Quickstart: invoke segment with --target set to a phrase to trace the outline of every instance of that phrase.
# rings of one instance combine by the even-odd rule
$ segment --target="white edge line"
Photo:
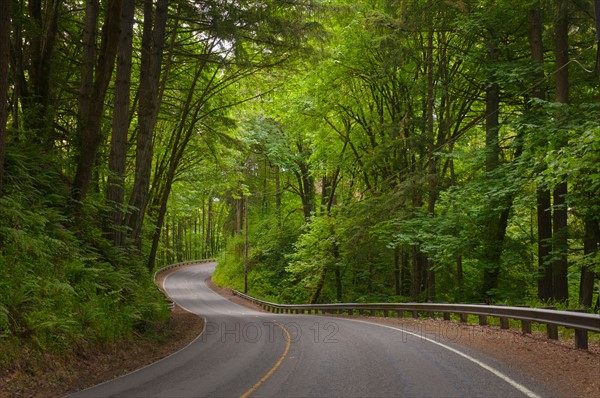
[[[184,307],[178,304],[176,304],[186,311],[202,318],[203,320],[203,327],[200,333],[190,342],[185,346],[163,358],[137,369],[125,374],[89,387],[69,394],[65,398],[69,397],[76,394],[84,393],[89,390],[131,375],[141,371],[147,368],[163,361],[177,354],[186,349],[193,344],[202,336],[206,329],[206,324],[207,322],[206,317],[195,313]],[[163,289],[166,295],[166,292],[164,284],[169,276],[173,274],[172,272],[163,279],[162,285]]]
[[[484,363],[473,357],[447,345],[436,341],[425,336],[403,329],[377,323],[364,321],[353,319],[347,319],[353,321],[378,326],[402,332],[422,339],[446,349],[474,363],[484,369],[490,372],[527,396],[531,398],[540,398],[542,397],[500,371]]]

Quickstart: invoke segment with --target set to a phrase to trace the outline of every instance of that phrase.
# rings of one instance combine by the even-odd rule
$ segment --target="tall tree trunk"
[[[402,247],[401,256],[401,295],[406,296],[410,296],[411,292],[411,281],[410,260],[409,249],[406,247]]]
[[[5,147],[6,137],[6,129],[8,117],[8,98],[9,78],[10,42],[11,0],[0,0],[0,198],[3,192]]]
[[[96,57],[96,36],[99,13],[99,0],[90,0],[86,2],[86,6],[82,42],[83,45],[80,72],[80,82],[78,102],[78,123],[82,124],[88,119],[92,101],[94,77],[94,65]],[[79,128],[83,129],[83,125]],[[79,141],[81,139],[78,135]]]
[[[464,300],[464,283],[463,262],[463,258],[460,254],[456,259],[457,278],[458,288],[458,297],[460,303]]]
[[[597,221],[589,218],[585,220],[584,245],[585,264],[582,268],[581,272],[580,289],[580,303],[583,307],[588,308],[592,306],[595,276],[593,260],[600,247],[600,227]]]
[[[170,226],[168,220],[167,221],[165,225],[164,238],[164,243],[166,255],[166,262],[169,264],[173,263],[173,261],[171,255],[171,250],[170,239],[169,228]]]
[[[438,196],[438,160],[436,156],[436,141],[434,127],[434,102],[435,98],[434,75],[434,43],[433,18],[430,22],[430,28],[428,33],[427,46],[427,78],[426,125],[428,140],[428,170],[427,174],[428,180],[428,211],[431,217],[435,217],[435,206]],[[428,258],[426,262],[427,270],[427,296],[429,301],[435,301],[435,280],[434,261]],[[432,2],[429,0],[429,7],[432,7]]]
[[[236,234],[241,235],[243,228],[243,199],[240,198],[235,200],[236,206]]]
[[[180,219],[177,222],[177,230],[176,247],[177,261],[179,262],[183,262],[183,224]]]
[[[554,188],[553,195],[554,202],[553,213],[553,261],[553,295],[555,300],[563,302],[568,301],[568,282],[567,278],[568,270],[568,246],[567,211],[566,196],[568,192],[566,181],[560,183]],[[556,101],[565,104],[569,104],[569,79],[568,66],[569,60],[568,49],[569,45],[568,38],[569,17],[568,10],[568,0],[556,0],[557,12],[556,16],[555,39],[556,74]],[[561,148],[568,144],[568,140],[564,131],[560,131],[555,139],[555,146]],[[559,111],[557,117],[559,121],[566,116]]]
[[[412,270],[411,275],[412,279],[411,286],[411,297],[414,302],[419,301],[420,295],[424,292],[426,279],[425,278],[425,266],[426,260],[423,254],[418,247],[412,247]]]
[[[277,218],[279,226],[280,226],[281,220],[281,201],[282,197],[281,184],[280,170],[279,166],[275,166],[275,194],[276,210]]]
[[[208,258],[212,257],[212,227],[212,197],[209,195],[208,199],[206,219],[207,221],[205,239],[205,246],[206,250],[203,254],[203,258]]]
[[[498,209],[500,199],[494,198],[489,206],[488,214],[485,219],[486,227],[483,248],[483,274],[482,299],[486,301],[491,300],[498,285],[498,280],[500,272],[500,266],[505,228],[502,224],[503,214],[499,214]],[[493,178],[492,173],[498,168],[500,151],[499,142],[499,123],[500,87],[491,74],[486,91],[486,108],[485,112],[486,130],[486,152],[485,165],[486,173],[490,174],[489,178]],[[490,29],[487,39],[488,63],[491,67],[498,62],[498,54],[497,39]]]
[[[80,120],[78,120],[78,136],[79,142],[77,164],[77,169],[73,184],[73,199],[79,203],[85,198],[92,179],[94,168],[98,151],[103,139],[101,128],[101,123],[104,111],[104,100],[111,78],[114,67],[120,32],[121,0],[111,0],[108,4],[105,22],[102,29],[102,37],[99,55],[95,70],[95,78],[91,92],[91,97],[85,99],[84,103],[80,103]],[[89,71],[85,69],[85,76],[82,72],[82,81],[89,78]],[[92,14],[89,19],[94,19]],[[86,48],[90,43],[85,43]],[[76,209],[81,205],[77,204]],[[89,10],[94,14],[94,10]]]
[[[121,21],[121,34],[118,47],[115,92],[111,142],[109,161],[109,173],[106,194],[107,204],[111,207],[109,219],[111,223],[109,229],[112,240],[116,246],[123,246],[125,234],[122,229],[125,189],[124,184],[126,163],[127,143],[130,115],[130,96],[132,61],[132,45],[134,14],[134,0],[122,0]]]
[[[323,289],[328,270],[328,266],[324,266],[321,271],[318,279],[317,284],[313,293],[310,300],[310,304],[317,304],[321,295],[322,289]]]
[[[145,213],[148,202],[153,153],[153,132],[159,109],[159,86],[167,16],[168,0],[158,0],[156,6],[156,16],[154,13],[152,0],[144,0],[144,17],[142,41],[142,53],[140,71],[140,76],[138,114],[138,133],[136,145],[136,159],[134,184],[129,204],[132,209],[126,218],[126,223],[131,231],[131,237],[141,249],[141,232]]]
[[[600,0],[595,0],[594,4],[595,14],[596,39],[596,49],[597,53],[596,66],[596,71],[598,75],[598,84],[599,82],[598,91],[598,99],[600,102]],[[600,300],[600,293],[599,295],[599,302]]]
[[[200,78],[203,67],[202,62],[198,66],[183,109],[181,119],[176,130],[172,148],[168,149],[170,153],[168,164],[168,169],[164,177],[164,183],[162,191],[158,192],[159,198],[159,204],[158,213],[152,236],[152,240],[148,263],[148,267],[151,272],[154,268],[156,255],[160,240],[160,233],[164,220],[167,209],[168,201],[177,170],[191,136],[195,130],[194,126],[198,121],[198,117],[201,107],[198,103],[194,104],[195,108],[192,113],[192,103],[196,86]],[[156,212],[156,209],[151,210]]]
[[[55,46],[58,26],[59,9],[61,2],[57,0],[48,1],[44,10],[42,0],[29,0],[28,6],[30,18],[29,22],[33,24],[32,34],[28,37],[29,47],[26,51],[29,55],[28,71],[29,85],[28,93],[23,104],[23,110],[26,114],[25,127],[36,145],[40,145],[42,151],[49,152],[53,146],[53,138],[52,134],[53,126],[50,102],[51,71],[52,59],[52,54]]]
[[[311,177],[309,165],[303,161],[299,161],[297,164],[299,171],[295,173],[299,186],[299,190],[303,206],[303,212],[305,220],[308,221],[313,213],[315,205],[315,200],[314,177]],[[298,145],[299,152],[302,153],[302,147]]]
[[[400,261],[401,263],[400,254],[400,248],[398,247],[394,247],[393,254],[394,252],[394,279],[395,295],[400,297],[401,293],[401,266]]]
[[[538,298],[543,301],[549,300],[552,296],[552,268],[550,262],[552,246],[552,225],[551,194],[550,190],[542,185],[537,187],[536,200],[537,198],[537,225],[538,257]],[[533,96],[540,100],[546,100],[546,91],[544,83],[544,73],[542,68],[544,63],[544,52],[542,36],[543,32],[540,4],[538,3],[529,11],[530,33],[529,37],[533,63],[534,62],[540,69],[533,73],[534,81]],[[539,144],[542,148],[547,146],[547,140],[544,136]]]

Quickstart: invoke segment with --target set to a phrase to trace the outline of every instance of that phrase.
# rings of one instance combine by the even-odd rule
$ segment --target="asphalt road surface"
[[[269,314],[255,311],[228,301],[208,288],[204,282],[214,271],[215,263],[182,268],[169,275],[163,284],[172,300],[184,308],[205,318],[205,331],[187,347],[164,359],[130,374],[69,396],[72,397],[318,397],[539,397],[553,394],[536,383],[469,349],[453,343],[452,338],[439,331],[411,331],[355,320],[312,315]]]

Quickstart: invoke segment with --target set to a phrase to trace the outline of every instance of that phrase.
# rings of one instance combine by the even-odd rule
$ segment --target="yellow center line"
[[[240,398],[247,398],[263,384],[277,369],[281,364],[287,355],[289,351],[291,343],[291,338],[289,332],[281,325],[277,322],[273,321],[284,333],[286,338],[286,346],[284,352],[272,368],[253,386],[250,389],[240,396]]]

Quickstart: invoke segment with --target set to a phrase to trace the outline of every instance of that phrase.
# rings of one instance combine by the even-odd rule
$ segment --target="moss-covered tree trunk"
[[[9,79],[10,41],[10,18],[11,0],[0,0],[0,197],[3,191],[4,167],[6,127],[8,118],[8,97]]]
[[[568,216],[566,198],[568,192],[567,181],[562,181],[553,190],[553,255],[554,260],[552,265],[553,287],[553,298],[558,301],[564,302],[568,301],[569,294],[568,289],[568,229],[567,220]],[[568,70],[569,58],[569,30],[568,0],[556,0],[555,47],[556,69],[555,67],[556,103],[569,104],[569,74]],[[557,149],[568,145],[567,133],[559,128],[558,136],[553,138],[553,144]],[[563,111],[559,110],[556,116],[559,124],[564,121],[565,115]]]

